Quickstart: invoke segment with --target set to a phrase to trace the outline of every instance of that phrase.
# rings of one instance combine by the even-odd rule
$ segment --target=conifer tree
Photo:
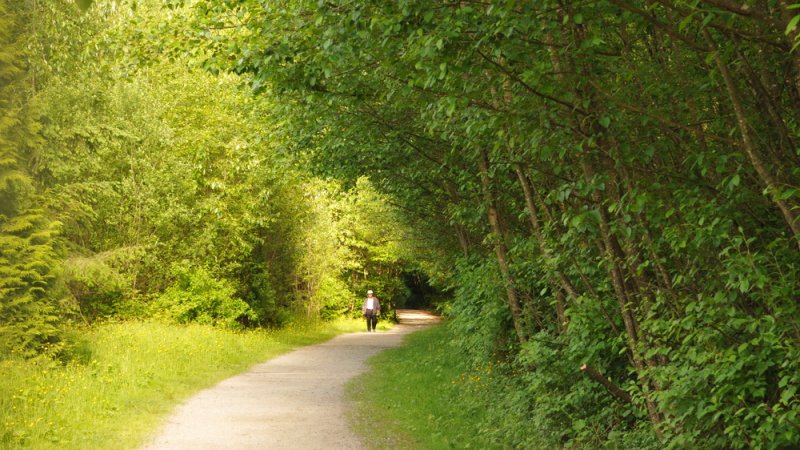
[[[24,67],[24,30],[21,26],[19,10],[7,0],[0,0],[0,359],[12,354],[27,356],[41,350],[49,343],[55,342],[58,333],[55,301],[53,297],[54,269],[57,263],[54,245],[58,224],[49,220],[40,208],[35,187],[26,169],[31,153],[42,142],[38,137],[38,123],[31,111]]]

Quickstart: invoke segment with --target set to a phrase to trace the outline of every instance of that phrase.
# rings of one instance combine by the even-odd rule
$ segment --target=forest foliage
[[[66,321],[161,314],[177,321],[197,320],[237,327],[285,323],[292,311],[331,316],[353,309],[356,293],[371,285],[391,299],[409,295],[400,275],[413,269],[454,299],[445,305],[456,348],[476,370],[495,367],[483,397],[496,399],[491,431],[503,446],[545,448],[571,447],[784,448],[800,443],[800,310],[800,55],[794,47],[800,35],[794,6],[783,0],[593,0],[584,2],[440,1],[181,0],[50,2],[0,0],[2,27],[0,152],[2,348],[25,354],[59,345],[58,326]]]
[[[448,308],[457,347],[478,367],[501,360],[497,402],[521,419],[505,423],[505,445],[538,448],[594,446],[700,448],[782,448],[800,442],[798,290],[800,262],[800,156],[797,143],[800,112],[800,54],[793,50],[798,32],[793,5],[783,1],[652,1],[622,0],[511,2],[400,1],[396,2],[205,0],[194,3],[193,29],[205,38],[208,67],[250,75],[256,92],[269,92],[295,104],[291,124],[300,139],[308,139],[313,165],[345,180],[365,173],[429,239],[430,273],[456,293]]]
[[[111,319],[159,318],[176,323],[202,323],[234,329],[283,326],[296,317],[330,319],[359,311],[355,304],[368,287],[379,291],[388,309],[409,295],[398,274],[412,269],[409,250],[402,245],[405,230],[399,216],[365,177],[346,183],[316,176],[306,168],[300,145],[286,131],[278,98],[251,95],[248,76],[204,70],[204,59],[188,51],[163,52],[165,26],[181,18],[170,5],[157,1],[60,2],[2,2],[2,107],[1,136],[0,286],[3,301],[0,312],[0,356],[28,357],[43,353],[63,359],[70,347],[68,328]]]

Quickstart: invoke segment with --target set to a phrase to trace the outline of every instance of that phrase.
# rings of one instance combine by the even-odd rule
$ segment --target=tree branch
[[[608,379],[604,377],[596,370],[587,364],[582,364],[579,370],[590,378],[604,386],[610,394],[627,403],[632,404],[632,400],[630,394],[619,387]]]

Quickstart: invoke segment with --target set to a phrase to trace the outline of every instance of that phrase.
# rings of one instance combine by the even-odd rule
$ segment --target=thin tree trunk
[[[465,229],[463,225],[459,224],[455,224],[455,232],[461,249],[464,256],[467,256],[469,252],[469,242],[467,238]]]
[[[551,257],[551,253],[545,242],[541,224],[539,221],[537,208],[532,193],[532,189],[529,181],[520,164],[515,164],[515,171],[523,191],[529,215],[530,222],[542,255],[548,261]],[[566,300],[562,292],[556,289],[556,311],[559,329],[564,332],[568,325],[568,320],[566,316]],[[574,288],[564,274],[560,270],[555,269],[556,275],[562,289],[574,298],[578,298]]]
[[[525,343],[527,338],[522,321],[522,307],[510,273],[508,252],[505,240],[504,232],[498,212],[496,201],[490,183],[488,154],[482,149],[479,156],[479,166],[481,183],[486,204],[488,217],[493,234],[495,234],[494,247],[502,277],[505,285],[508,303],[517,336],[520,343]]]
[[[622,264],[624,260],[624,255],[618,243],[614,241],[611,231],[607,211],[602,205],[602,201],[598,191],[594,189],[592,196],[600,213],[600,228],[601,238],[608,262],[612,285],[619,303],[620,310],[626,330],[626,339],[636,371],[643,374],[646,370],[646,364],[641,355],[638,348],[639,334],[638,324],[631,308],[631,300],[628,295]],[[644,389],[645,405],[651,422],[657,427],[662,421],[661,416],[655,403],[647,391],[648,381],[644,379],[640,381]],[[589,156],[585,156],[582,163],[585,179],[590,183],[595,174],[594,167],[585,159]]]
[[[579,370],[593,380],[604,386],[610,394],[627,403],[632,403],[631,395],[625,391],[598,372],[597,370],[587,364],[582,364]]]
[[[668,271],[661,261],[656,249],[655,243],[649,230],[648,223],[646,219],[642,213],[637,213],[636,216],[637,221],[642,228],[644,240],[653,260],[653,262],[656,268],[656,271],[660,278],[663,288],[668,291],[672,291],[672,285],[671,278]]]
[[[774,126],[773,128],[779,137],[777,146],[780,152],[780,156],[770,158],[773,164],[779,164],[780,159],[785,158],[792,158],[796,157],[795,150],[797,146],[793,137],[784,120],[780,105],[775,102],[775,98],[780,98],[773,95],[760,76],[756,72],[746,55],[737,49],[737,54],[742,62],[742,67],[749,81],[756,103],[761,110],[762,115],[769,118]]]
[[[752,138],[751,133],[739,93],[732,76],[719,51],[718,47],[707,29],[703,29],[703,34],[711,49],[716,64],[721,74],[727,89],[735,113],[742,138],[742,146],[751,163],[762,182],[765,186],[769,196],[781,211],[785,220],[789,226],[799,247],[800,247],[800,223],[794,209],[784,200],[780,198],[780,190],[777,180],[765,165],[758,153]]]
[[[600,245],[607,261],[609,275],[614,289],[625,328],[626,341],[634,367],[640,375],[639,383],[642,388],[645,405],[649,417],[654,426],[656,434],[660,436],[659,424],[663,421],[657,405],[652,399],[650,392],[650,382],[644,374],[647,368],[646,363],[640,354],[639,343],[639,327],[631,307],[634,299],[629,293],[624,274],[625,255],[611,230],[608,210],[604,207],[600,191],[595,188],[592,193],[592,200],[599,211]],[[591,161],[591,155],[584,153],[581,157],[581,164],[584,178],[587,183],[591,183],[596,173]],[[586,109],[598,115],[593,93],[575,92],[580,104],[580,100],[589,100],[589,105]],[[579,48],[585,39],[584,33],[585,29],[578,27],[564,32],[572,32],[574,45]],[[568,61],[574,73],[581,75],[586,79],[591,79],[591,75],[583,70],[573,61]],[[574,117],[575,129],[580,130],[585,125],[582,117]],[[591,129],[589,133],[583,133],[583,136],[576,136],[580,139],[587,136],[600,134],[597,129]],[[646,13],[647,19],[658,22]],[[611,3],[619,4],[618,0]]]
[[[468,240],[467,233],[464,226],[458,223],[454,224],[456,235],[464,256],[468,254],[470,245]],[[459,200],[458,192],[451,182],[445,183],[447,191],[453,202],[457,203]]]

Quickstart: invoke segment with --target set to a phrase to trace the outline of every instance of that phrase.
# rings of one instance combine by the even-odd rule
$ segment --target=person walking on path
[[[367,296],[362,306],[362,313],[366,319],[368,332],[375,332],[380,311],[380,304],[378,300],[374,295],[372,290],[367,290]]]

